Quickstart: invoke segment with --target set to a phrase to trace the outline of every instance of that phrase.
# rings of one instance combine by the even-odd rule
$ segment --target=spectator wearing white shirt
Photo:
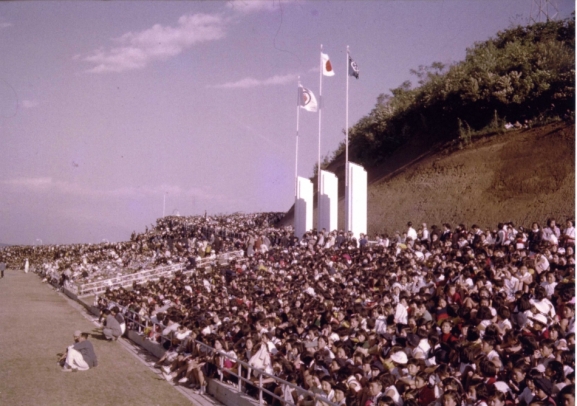
[[[496,325],[501,335],[504,335],[507,331],[512,329],[512,325],[510,320],[511,316],[510,309],[506,306],[501,306],[497,312],[497,321]]]
[[[502,362],[500,356],[494,348],[499,343],[497,338],[493,336],[489,336],[485,335],[481,342],[481,351],[488,357],[486,358],[499,368],[502,366]]]
[[[542,286],[538,286],[535,290],[535,295],[534,293],[535,298],[530,301],[532,305],[535,309],[537,313],[543,314],[551,320],[555,319],[556,313],[555,309],[551,301],[547,300],[546,294],[546,290]]]
[[[427,225],[426,223],[422,223],[422,236],[421,241],[427,245],[430,240],[430,233],[427,227]]]
[[[560,229],[556,226],[556,222],[555,219],[550,218],[547,222],[547,227],[545,227],[542,231],[542,237],[544,241],[546,241],[551,242],[551,238],[554,234],[557,240],[560,236]]]
[[[503,275],[504,285],[504,289],[507,294],[507,301],[515,301],[515,293],[520,290],[522,290],[522,285],[518,278],[513,275],[513,271],[504,270]]]
[[[561,242],[563,247],[570,246],[574,246],[575,244],[575,229],[572,220],[567,220],[566,223],[566,227],[561,238]]]
[[[553,272],[548,272],[546,275],[546,280],[540,284],[545,289],[547,297],[547,298],[551,299],[552,296],[557,285],[557,283],[555,280],[555,276]]]
[[[541,254],[537,254],[535,258],[535,271],[539,274],[548,270],[550,265],[548,260],[545,256]]]
[[[416,231],[412,226],[412,222],[409,221],[407,224],[408,227],[407,232],[407,238],[411,238],[412,241],[416,241],[418,236]]]

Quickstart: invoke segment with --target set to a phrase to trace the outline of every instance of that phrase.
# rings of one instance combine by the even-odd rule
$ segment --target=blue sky
[[[360,69],[360,80],[351,79],[349,97],[349,125],[370,112],[378,96],[411,79],[410,70],[437,61],[448,64],[464,59],[466,48],[514,24],[525,24],[534,10],[534,0],[456,1],[322,1],[58,2],[0,2],[0,238],[0,242],[17,244],[125,241],[133,230],[142,231],[164,213],[186,215],[289,210],[294,198],[296,106],[297,78],[318,96],[320,44],[331,59],[336,75],[323,78],[322,155],[330,154],[342,140],[345,123],[345,69],[347,44]],[[310,177],[317,158],[318,114],[300,111],[299,175]],[[574,9],[574,1],[558,0],[560,17],[567,17]]]

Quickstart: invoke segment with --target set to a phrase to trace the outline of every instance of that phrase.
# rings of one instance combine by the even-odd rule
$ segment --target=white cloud
[[[8,185],[23,186],[27,188],[34,189],[45,188],[49,186],[52,182],[52,178],[17,178],[8,180],[1,182]]]
[[[24,108],[33,108],[39,105],[38,101],[34,100],[22,100],[21,105]]]
[[[257,12],[263,10],[270,11],[275,9],[278,5],[278,1],[268,0],[232,0],[227,2],[226,7],[238,12],[245,13]]]
[[[134,186],[111,189],[96,189],[84,184],[72,183],[53,179],[49,177],[39,177],[37,178],[17,178],[0,181],[0,184],[11,186],[17,188],[39,193],[53,192],[63,194],[96,198],[102,198],[117,197],[122,198],[133,197],[162,196],[165,192],[168,196],[183,197],[193,197],[203,199],[225,199],[222,195],[213,193],[203,188],[194,188],[184,189],[177,185],[167,185],[167,184],[152,186],[148,185],[133,187]]]
[[[8,22],[0,22],[0,29],[3,29],[8,28],[12,26],[13,26],[13,24]]]
[[[247,14],[255,12],[264,11],[272,11],[277,10],[285,4],[296,3],[296,0],[231,0],[226,3],[226,7],[230,9],[242,14]]]
[[[84,57],[83,60],[96,65],[87,72],[95,73],[118,72],[143,68],[153,61],[164,60],[179,54],[185,49],[199,43],[217,40],[225,37],[225,19],[219,15],[199,14],[185,15],[180,17],[176,26],[174,27],[157,24],[150,28],[139,32],[129,32],[114,40],[120,45],[107,49],[99,49]],[[78,59],[77,55],[74,59]]]
[[[261,86],[282,85],[293,82],[296,83],[297,75],[291,74],[285,75],[277,75],[261,80],[249,77],[244,78],[235,82],[229,82],[222,84],[211,86],[208,87],[228,89],[241,88],[249,88]]]

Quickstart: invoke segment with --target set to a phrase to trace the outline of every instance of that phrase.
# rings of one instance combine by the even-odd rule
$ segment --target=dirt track
[[[0,355],[0,405],[70,406],[137,405],[149,406],[158,405],[191,405],[190,401],[174,389],[165,381],[160,379],[144,365],[124,350],[118,342],[113,343],[102,340],[99,333],[93,332],[95,326],[68,303],[66,299],[45,284],[34,274],[8,270],[0,281]],[[77,329],[95,334],[91,339],[99,361],[99,367],[85,372],[62,373],[56,362],[58,353],[72,343],[72,334]]]

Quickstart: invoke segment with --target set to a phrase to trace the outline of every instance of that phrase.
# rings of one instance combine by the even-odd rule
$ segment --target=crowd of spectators
[[[280,231],[273,227],[282,217],[283,213],[259,213],[257,214],[237,214],[225,216],[196,216],[192,217],[170,216],[161,218],[142,233],[133,233],[129,242],[104,242],[97,244],[16,246],[5,247],[0,252],[0,262],[6,263],[8,269],[21,269],[28,260],[31,269],[49,280],[58,280],[60,285],[80,284],[103,280],[165,265],[181,264],[190,267],[198,259],[234,249],[242,249],[250,253],[258,242],[257,236],[267,241],[279,239]]]
[[[534,222],[529,229],[509,223],[498,224],[496,230],[483,230],[478,226],[448,225],[414,228],[410,222],[404,232],[367,238],[340,231],[315,230],[298,239],[287,230],[270,230],[266,233],[230,228],[221,249],[245,249],[245,259],[228,265],[200,268],[193,272],[177,272],[174,277],[135,285],[130,289],[108,289],[101,299],[102,306],[118,306],[126,313],[128,328],[138,329],[149,339],[163,343],[169,351],[157,364],[167,380],[204,390],[206,378],[220,374],[222,378],[236,384],[235,378],[228,371],[236,371],[235,359],[243,361],[340,405],[448,406],[574,405],[575,303],[574,223],[569,219],[561,229],[550,218],[544,228]],[[267,388],[288,402],[311,406],[320,402],[270,379],[264,381]],[[219,356],[198,345],[199,341],[223,352]],[[254,387],[246,385],[247,392],[254,392]],[[266,397],[269,404],[280,401]]]
[[[107,319],[125,315],[128,328],[137,329],[149,339],[165,345],[167,354],[157,362],[167,380],[204,389],[207,377],[218,375],[234,384],[237,359],[341,405],[450,406],[553,405],[574,405],[575,231],[571,219],[561,228],[550,218],[544,228],[534,222],[529,229],[503,222],[492,231],[462,224],[414,228],[409,222],[405,231],[371,238],[341,231],[314,230],[297,239],[290,228],[274,228],[282,213],[207,217],[165,217],[141,234],[133,233],[129,242],[59,246],[11,247],[0,250],[0,262],[6,262],[9,269],[21,269],[27,259],[35,272],[71,283],[91,281],[168,264],[184,265],[173,277],[133,285],[131,289],[109,289],[98,300]],[[267,388],[288,402],[311,406],[320,402],[270,379],[264,381]],[[197,259],[239,249],[245,257],[228,265],[194,268]],[[111,340],[119,337],[118,325],[108,326]],[[224,352],[219,355],[205,349],[198,341]],[[244,385],[246,391],[255,393],[254,386]],[[266,396],[268,403],[280,403]]]

